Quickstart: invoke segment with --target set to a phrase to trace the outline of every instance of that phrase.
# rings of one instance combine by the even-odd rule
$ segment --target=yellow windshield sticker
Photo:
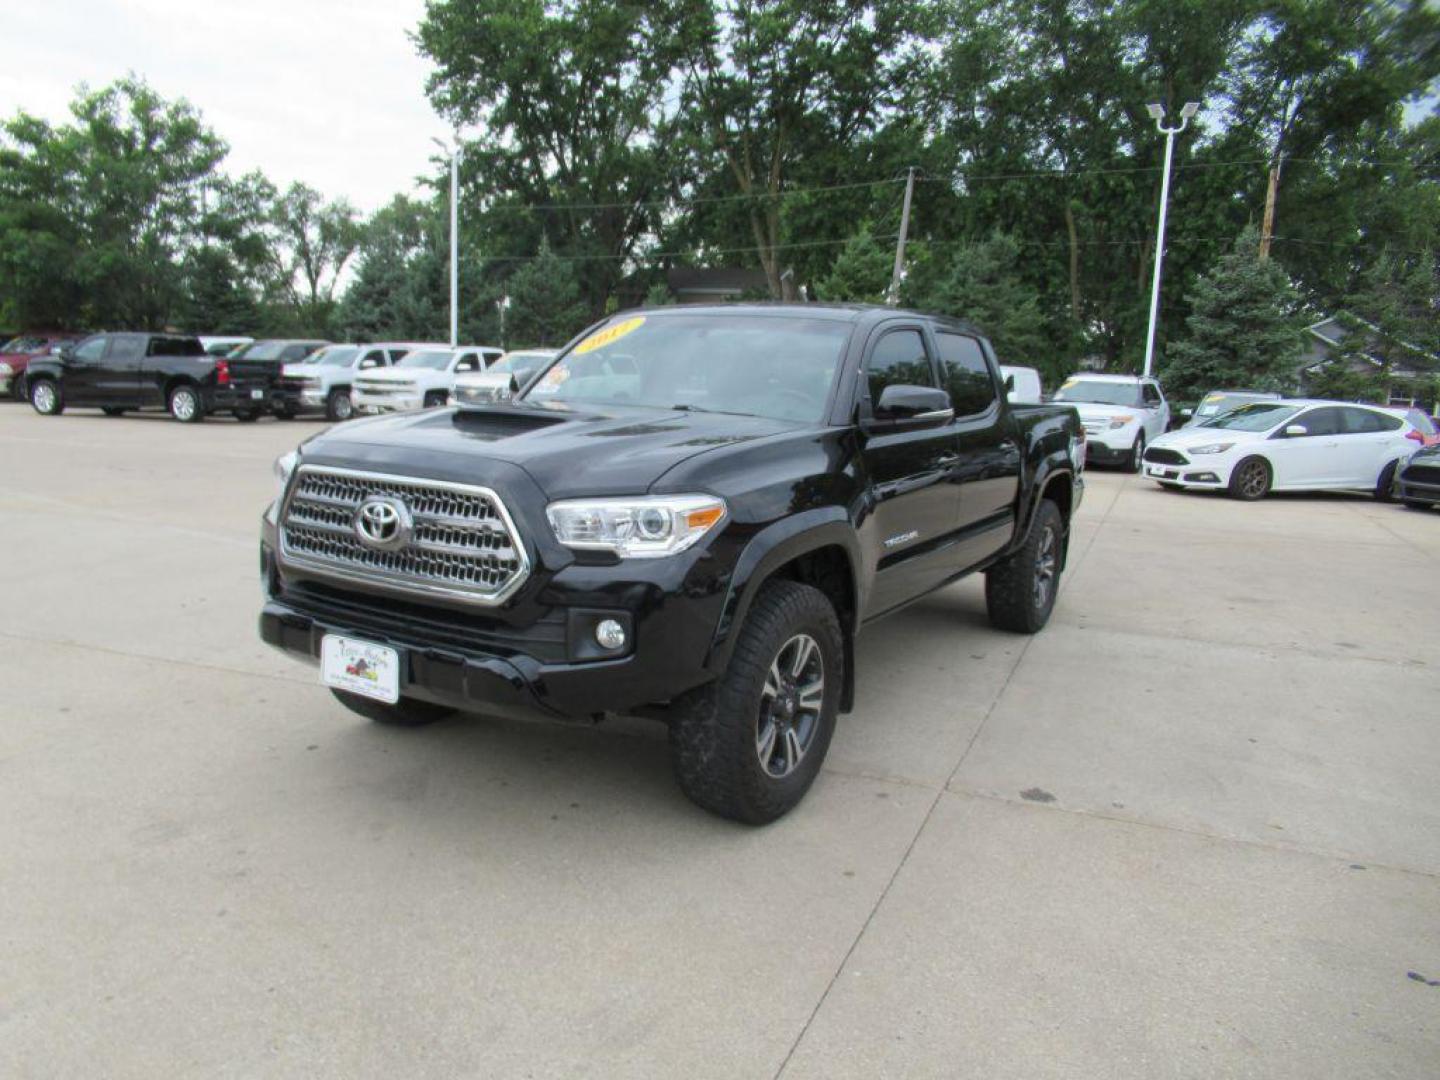
[[[636,316],[597,331],[574,348],[573,353],[578,355],[587,353],[609,345],[637,329],[645,323],[646,317]]]

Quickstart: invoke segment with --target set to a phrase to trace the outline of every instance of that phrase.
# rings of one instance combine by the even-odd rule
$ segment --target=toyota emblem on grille
[[[409,539],[412,527],[412,519],[404,503],[396,499],[382,496],[370,496],[361,503],[354,516],[354,529],[360,541],[367,546],[381,551],[394,551],[404,546]]]

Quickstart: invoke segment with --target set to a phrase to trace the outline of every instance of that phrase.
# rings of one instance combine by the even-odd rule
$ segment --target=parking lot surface
[[[1091,472],[1054,621],[1032,640],[989,629],[979,580],[966,581],[866,631],[859,640],[859,697],[810,796],[787,819],[759,831],[716,820],[685,801],[670,778],[663,728],[640,720],[576,727],[460,717],[415,732],[369,726],[334,703],[313,671],[258,642],[257,519],[274,486],[269,463],[319,424],[36,415],[21,405],[0,405],[0,641],[5,657],[0,709],[0,1076],[168,1076],[1203,1077],[1435,1077],[1440,1063],[1440,518],[1346,496],[1275,497],[1256,505],[1168,492],[1124,474]]]

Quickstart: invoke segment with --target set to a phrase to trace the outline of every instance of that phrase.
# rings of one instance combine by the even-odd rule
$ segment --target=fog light
[[[611,619],[605,619],[598,623],[595,630],[596,641],[604,648],[608,650],[618,650],[626,644],[626,633],[624,628],[618,621]]]

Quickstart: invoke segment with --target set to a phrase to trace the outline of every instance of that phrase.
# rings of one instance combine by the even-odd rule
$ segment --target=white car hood
[[[1251,443],[1263,440],[1269,433],[1204,427],[1186,427],[1157,436],[1150,445],[1154,447],[1163,447],[1183,451],[1194,447],[1222,443]]]
[[[1142,411],[1141,407],[1136,405],[1126,406],[1062,401],[1054,402],[1060,405],[1069,405],[1077,410],[1083,422],[1087,420],[1103,420],[1107,421],[1118,416],[1125,415],[1136,416]]]

